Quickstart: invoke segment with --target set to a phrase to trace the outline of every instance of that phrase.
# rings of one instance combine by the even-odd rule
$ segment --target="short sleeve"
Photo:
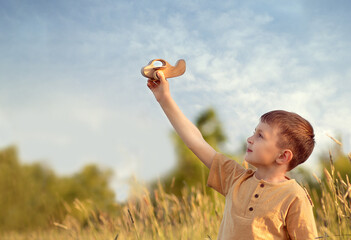
[[[245,168],[235,161],[229,158],[222,154],[217,152],[214,157],[211,166],[207,183],[207,185],[222,194],[222,195],[226,196],[230,187],[235,181],[237,179],[245,172]]]
[[[318,235],[317,231],[314,217],[311,203],[307,196],[304,193],[304,196],[298,196],[292,203],[289,208],[286,220],[288,233],[291,239],[298,239],[296,240],[305,239],[315,239]]]

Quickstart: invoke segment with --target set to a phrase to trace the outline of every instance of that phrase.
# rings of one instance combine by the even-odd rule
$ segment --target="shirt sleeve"
[[[292,203],[289,209],[286,221],[288,233],[291,239],[295,239],[297,240],[304,239],[315,239],[318,235],[317,231],[314,217],[311,203],[307,196],[304,193],[304,196],[298,196]]]
[[[209,175],[207,182],[207,185],[223,195],[226,196],[228,192],[229,188],[234,182],[237,179],[245,172],[245,168],[235,161],[229,158],[222,154],[217,152],[214,157],[212,163],[210,170]]]

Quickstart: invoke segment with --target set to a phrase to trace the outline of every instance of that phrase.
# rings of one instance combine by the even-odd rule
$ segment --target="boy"
[[[147,85],[153,93],[175,130],[187,146],[210,170],[207,185],[211,187],[226,197],[225,209],[219,231],[218,239],[266,239],[313,239],[317,237],[317,233],[310,200],[303,189],[293,180],[285,176],[286,173],[304,161],[310,156],[315,144],[313,129],[309,122],[296,114],[284,111],[272,111],[263,115],[252,136],[247,139],[247,151],[244,159],[256,168],[256,170],[246,169],[234,161],[215,151],[203,138],[198,128],[186,118],[170,95],[169,85],[162,72],[158,70],[157,75],[160,80],[156,81],[149,79]]]

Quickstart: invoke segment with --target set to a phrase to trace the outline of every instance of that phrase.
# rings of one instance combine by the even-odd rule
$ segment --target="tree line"
[[[75,198],[84,201],[92,201],[97,209],[104,211],[114,211],[115,199],[115,194],[108,184],[112,176],[112,172],[108,170],[103,170],[96,165],[92,164],[86,166],[78,172],[69,176],[58,176],[53,170],[41,163],[23,164],[19,161],[17,148],[13,146],[0,150],[0,231],[22,231],[50,227],[54,221],[61,221],[66,216],[68,209],[72,208]]]

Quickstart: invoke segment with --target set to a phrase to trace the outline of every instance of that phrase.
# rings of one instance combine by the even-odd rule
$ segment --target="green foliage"
[[[74,208],[74,202],[76,199],[85,200],[91,200],[94,204],[95,208],[104,211],[112,211],[115,199],[113,191],[109,188],[108,183],[112,173],[109,171],[104,171],[93,165],[89,165],[85,167],[79,172],[71,176],[63,177],[59,177],[50,169],[42,164],[38,163],[24,165],[19,162],[16,148],[12,146],[0,151],[0,222],[0,232],[3,231],[15,230],[20,231],[47,227],[54,221],[58,221],[64,219],[70,209]],[[78,217],[79,212],[74,215]]]
[[[43,167],[37,164],[30,166],[21,166],[18,160],[17,152],[15,147],[10,147],[0,152],[0,189],[1,193],[0,198],[0,230],[11,229],[22,230],[26,228],[30,228],[34,226],[47,224],[47,219],[40,213],[48,211],[45,201],[53,196],[47,193],[50,186],[55,180],[55,176]],[[37,217],[33,218],[38,212]],[[50,202],[51,205],[56,203]],[[50,207],[48,208],[55,209]]]
[[[103,171],[96,166],[91,164],[86,166],[79,172],[69,177],[62,178],[59,183],[58,190],[62,199],[68,202],[73,202],[76,198],[81,199],[89,199],[93,201],[98,207],[102,207],[103,209],[110,210],[111,204],[115,198],[114,193],[111,189],[109,189],[108,183],[112,175],[112,171]]]
[[[214,109],[213,108],[209,108],[199,115],[198,119],[196,121],[196,126],[198,127],[204,138],[208,143],[216,149],[227,140],[227,139],[223,131],[221,122],[220,122]]]
[[[350,160],[347,155],[343,153],[342,149],[342,145],[335,145],[335,147],[330,150],[329,154],[325,154],[321,155],[319,160],[322,169],[326,168],[329,171],[331,171],[332,165],[338,173],[341,175],[344,181],[346,181],[346,177],[347,175],[350,180],[351,178],[351,167]]]

